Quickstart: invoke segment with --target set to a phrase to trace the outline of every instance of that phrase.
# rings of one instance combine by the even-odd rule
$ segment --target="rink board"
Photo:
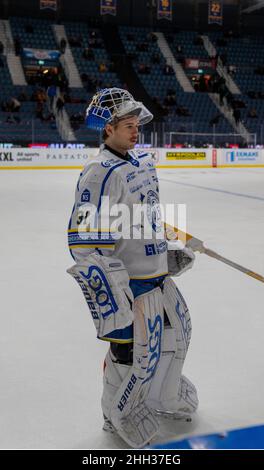
[[[147,148],[141,150],[152,153],[156,168],[173,168],[177,167],[184,168],[249,167],[264,167],[264,149],[225,149],[203,148],[199,149],[195,148]],[[84,148],[80,149],[62,148],[14,148],[0,149],[0,170],[23,169],[80,169],[98,154],[99,148]]]

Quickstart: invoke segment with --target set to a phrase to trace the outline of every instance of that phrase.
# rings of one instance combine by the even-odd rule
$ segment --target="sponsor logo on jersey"
[[[141,184],[134,186],[130,188],[129,189],[130,192],[133,193],[134,193],[140,190],[143,186],[144,185]]]
[[[139,164],[139,161],[130,156],[129,161],[133,166],[137,166],[138,168]]]
[[[136,172],[134,171],[129,173],[126,175],[126,181],[129,182],[133,180],[133,178],[134,180],[136,176]]]
[[[145,252],[146,256],[151,256],[161,254],[167,251],[167,245],[166,241],[162,241],[161,243],[153,244],[146,244],[145,247]]]
[[[101,162],[101,166],[105,168],[109,168],[116,164],[117,163],[119,163],[119,160],[115,159],[111,159],[107,160],[103,162]]]
[[[154,169],[155,171],[154,164],[154,163],[150,161],[148,161],[147,163],[146,161],[146,166],[150,168],[150,169]]]
[[[161,230],[161,214],[158,194],[152,190],[149,190],[147,194],[147,215],[150,225],[151,223],[152,229],[156,232],[160,232]]]
[[[89,202],[90,200],[90,191],[87,189],[85,189],[82,193],[81,198],[81,202],[86,203],[84,202]]]
[[[145,179],[144,181],[143,179],[143,185],[146,186],[151,184],[149,179]]]

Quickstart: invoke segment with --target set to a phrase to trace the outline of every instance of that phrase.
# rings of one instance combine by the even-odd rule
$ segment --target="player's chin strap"
[[[195,411],[198,405],[197,393],[195,387],[187,378],[182,375],[182,369],[187,352],[191,336],[191,321],[188,309],[184,299],[172,279],[168,277],[165,281],[163,293],[163,304],[169,323],[164,328],[162,354],[154,377],[151,383],[147,404],[156,411],[162,414],[175,415],[175,417],[184,417],[184,415],[189,415]]]
[[[118,434],[131,446],[137,448],[142,447],[148,443],[154,436],[158,430],[159,425],[154,413],[146,404],[146,400],[155,371],[161,355],[161,343],[163,328],[163,311],[162,294],[160,288],[157,288],[136,298],[134,304],[134,339],[133,364],[129,369],[128,373],[122,382],[117,391],[112,402],[109,417]]]

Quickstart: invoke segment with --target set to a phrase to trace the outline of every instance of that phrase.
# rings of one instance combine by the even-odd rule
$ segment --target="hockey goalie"
[[[166,241],[159,208],[159,186],[152,156],[147,152],[135,150],[139,128],[154,117],[141,102],[136,101],[127,90],[112,88],[101,90],[94,95],[87,110],[86,127],[102,131],[103,144],[97,156],[90,160],[80,175],[75,192],[75,201],[68,229],[69,248],[75,263],[68,271],[80,285],[95,326],[98,338],[109,342],[109,349],[105,359],[103,396],[101,401],[105,430],[115,432],[131,447],[138,448],[146,446],[159,430],[159,414],[187,418],[197,409],[198,401],[195,386],[181,373],[191,337],[191,321],[188,308],[172,277],[177,276],[193,266],[194,252],[175,241]]]

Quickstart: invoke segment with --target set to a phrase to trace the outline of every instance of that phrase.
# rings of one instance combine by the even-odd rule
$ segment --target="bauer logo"
[[[260,155],[259,151],[255,150],[249,150],[238,150],[226,151],[225,155],[225,159],[227,163],[232,163],[250,161],[256,161],[259,159]]]
[[[107,318],[109,315],[114,314],[118,311],[118,307],[114,299],[111,289],[107,280],[102,270],[96,265],[91,265],[88,270],[88,273],[86,274],[81,270],[80,273],[88,282],[89,287],[91,288],[95,295],[95,302],[99,305],[101,312],[103,318]]]
[[[128,383],[120,400],[118,404],[118,409],[122,412],[127,403],[129,397],[133,389],[136,382],[137,382],[137,378],[133,373]]]
[[[70,271],[69,271],[77,281],[81,288],[85,298],[88,306],[90,310],[92,317],[94,321],[98,320],[99,322],[99,317],[96,310],[96,307],[93,301],[85,283],[83,281],[81,277],[77,274]]]

